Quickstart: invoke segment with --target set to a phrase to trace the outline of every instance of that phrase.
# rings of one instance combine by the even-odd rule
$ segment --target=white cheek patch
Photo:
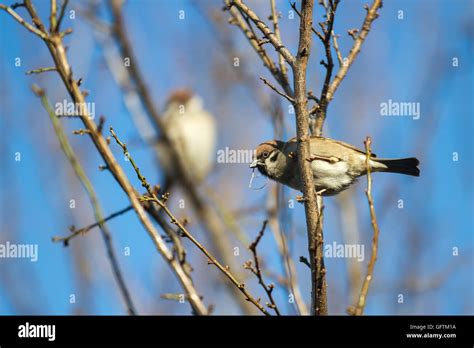
[[[267,158],[265,161],[265,165],[266,171],[271,178],[277,178],[281,176],[283,174],[282,169],[277,166],[277,162],[275,161],[272,162],[271,160]]]

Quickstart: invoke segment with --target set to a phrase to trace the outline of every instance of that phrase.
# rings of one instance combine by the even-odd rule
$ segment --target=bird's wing
[[[313,148],[317,148],[317,154],[339,155],[343,152],[350,150],[355,151],[361,154],[366,154],[366,152],[352,145],[342,141],[332,139],[319,136],[311,136],[313,143]],[[336,145],[334,144],[340,145],[336,148],[331,149],[338,153],[330,153],[324,150],[330,145]],[[292,144],[296,145],[297,139],[296,137],[289,139],[288,143],[292,143]],[[375,153],[371,153],[371,157],[376,157]],[[316,143],[313,142],[316,141]]]

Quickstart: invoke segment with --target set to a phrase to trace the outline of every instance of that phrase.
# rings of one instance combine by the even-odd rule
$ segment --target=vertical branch
[[[57,9],[57,5],[56,0],[50,0],[51,11],[50,14],[50,32],[54,32],[56,31],[57,21],[56,17]]]
[[[329,3],[325,6],[326,10],[326,23],[319,23],[323,31],[323,36],[320,37],[325,50],[326,62],[322,59],[321,64],[326,68],[326,72],[322,90],[316,110],[317,117],[315,122],[311,122],[311,133],[314,135],[320,136],[322,133],[323,124],[326,117],[327,109],[329,101],[327,95],[330,84],[334,66],[332,54],[331,38],[333,35],[333,29],[336,11],[339,0],[329,0]]]
[[[271,20],[272,18],[274,32],[277,38],[277,39],[281,41],[281,38],[279,26],[279,15],[276,7],[275,0],[270,0],[271,4]],[[282,54],[278,53],[279,62],[279,66],[280,72],[283,77],[286,81],[288,80],[287,73],[287,69],[285,60]]]
[[[63,0],[63,2],[60,9],[59,15],[56,26],[56,27],[57,32],[60,28],[62,21],[64,17],[65,13],[69,0]]]
[[[340,68],[344,63],[343,59],[338,43],[338,35],[335,34],[333,30],[332,34],[333,42],[334,49],[335,49],[338,60],[339,66]]]
[[[309,142],[310,138],[309,133],[309,113],[307,109],[306,75],[307,65],[311,48],[312,16],[314,4],[314,0],[303,0],[302,3],[298,51],[293,69],[294,81],[296,122],[298,145],[298,163],[302,179],[308,239],[308,245],[310,257],[312,290],[311,301],[311,312],[315,315],[327,315],[327,304],[325,271],[323,257],[323,236],[322,229],[318,227],[321,221],[318,208],[316,195],[310,163],[306,160],[310,155]]]
[[[297,314],[304,315],[308,315],[309,313],[299,286],[297,270],[293,259],[289,249],[287,237],[280,222],[281,214],[284,213],[285,205],[285,195],[282,185],[273,185],[271,192],[267,197],[267,204],[266,211],[268,218],[268,223],[271,228],[277,247],[284,273],[284,279],[280,281],[286,289],[288,296],[292,295],[294,299],[293,305]],[[265,98],[267,95],[261,95],[260,89],[256,88],[255,79],[252,73],[246,69],[239,69],[238,76],[238,81],[244,84],[247,89],[249,94],[259,102],[262,111],[269,114],[274,128],[274,139],[281,139],[284,135],[284,117],[279,98],[272,95],[271,98]],[[219,41],[223,48],[222,52],[225,56],[229,60],[238,55],[236,48],[232,41],[224,38],[228,33],[222,22],[215,17],[208,14],[206,10],[199,6],[196,7],[210,23],[213,30],[213,34]],[[243,20],[241,14],[232,6],[229,11],[232,16],[236,12],[236,14],[244,24],[243,28],[236,22],[236,18],[232,17],[229,21],[240,28],[244,34],[247,23]],[[277,36],[281,40],[279,32],[274,26]],[[280,71],[283,66],[279,62]],[[285,70],[287,76],[289,71]],[[226,219],[224,213],[222,218]],[[219,200],[215,199],[220,205]],[[283,64],[285,64],[283,57]]]
[[[366,193],[369,206],[372,227],[374,232],[372,242],[371,256],[367,268],[367,274],[364,280],[356,307],[351,314],[357,315],[361,315],[363,314],[369,288],[373,277],[373,273],[377,256],[378,248],[379,228],[377,223],[373,200],[371,192],[372,192],[372,182],[370,165],[371,149],[371,138],[367,137],[364,143],[366,150],[367,183],[367,188]]]
[[[311,311],[313,315],[327,315],[327,301],[325,272],[323,256],[323,244],[322,217],[319,211],[310,163],[305,159],[310,157],[309,146],[310,135],[309,130],[309,112],[307,108],[306,72],[311,47],[312,19],[314,0],[303,0],[300,18],[299,42],[297,55],[295,58],[282,43],[279,37],[269,29],[267,25],[247,6],[240,0],[226,0],[227,7],[232,11],[232,6],[236,6],[242,14],[249,18],[274,47],[277,52],[282,55],[286,62],[291,66],[294,79],[294,97],[292,102],[295,108],[298,146],[298,163],[303,183],[303,189],[308,239],[308,247],[310,256],[312,292]]]

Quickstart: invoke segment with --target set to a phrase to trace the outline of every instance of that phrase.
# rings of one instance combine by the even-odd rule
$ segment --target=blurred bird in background
[[[217,132],[215,119],[211,114],[204,109],[202,99],[187,89],[180,89],[172,92],[166,104],[165,110],[163,114],[163,121],[171,142],[174,144],[175,148],[191,178],[198,184],[202,182],[212,170],[215,160],[215,153]],[[165,178],[163,188],[163,192],[168,192],[176,182],[176,172],[175,161],[171,158],[169,150],[163,140],[159,139],[157,144],[158,156]]]

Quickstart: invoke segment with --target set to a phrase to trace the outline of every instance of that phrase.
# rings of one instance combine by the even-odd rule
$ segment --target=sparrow
[[[346,189],[355,182],[357,178],[367,174],[366,157],[366,152],[344,142],[314,135],[310,139],[310,155],[307,159],[311,164],[316,192],[325,196],[334,195]],[[300,174],[297,156],[297,139],[293,138],[287,142],[276,140],[264,142],[257,147],[254,161],[250,164],[250,168],[257,168],[264,176],[302,192],[302,180]],[[384,172],[397,173],[414,176],[419,176],[420,172],[418,168],[419,162],[416,158],[407,158],[391,159],[377,158],[375,154],[371,154],[369,162],[371,172]]]
[[[202,99],[187,89],[180,89],[173,92],[167,101],[163,115],[163,123],[170,140],[174,145],[178,154],[182,159],[182,163],[186,163],[186,168],[196,183],[200,183],[205,179],[212,169],[214,161],[217,135],[216,124],[214,117],[204,109]],[[164,142],[160,139],[157,144],[159,161],[166,176],[164,187],[169,188],[173,180],[176,176],[174,163]]]

